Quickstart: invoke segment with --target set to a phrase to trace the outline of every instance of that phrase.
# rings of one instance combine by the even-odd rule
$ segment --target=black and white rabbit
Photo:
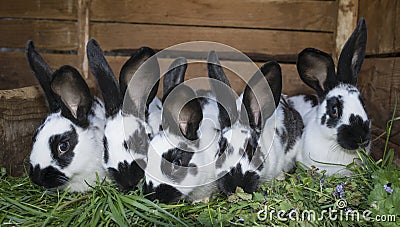
[[[107,62],[101,49],[97,42],[92,39],[87,43],[87,55],[90,67],[99,85],[105,105],[106,121],[103,141],[103,165],[111,179],[117,184],[120,190],[124,191],[128,191],[135,188],[144,175],[144,171],[147,161],[147,152],[150,140],[154,131],[158,131],[161,121],[161,102],[156,96],[159,80],[159,66],[153,50],[147,47],[140,48],[122,67],[118,83],[111,68]]]
[[[53,73],[48,65],[35,49],[32,41],[28,41],[26,49],[27,60],[34,74],[42,88],[46,97],[49,111],[49,115],[34,133],[32,150],[30,156],[30,165],[29,176],[32,182],[47,189],[63,189],[70,187],[70,192],[80,192],[88,190],[90,185],[94,184],[96,180],[96,174],[99,176],[100,180],[105,177],[105,172],[102,165],[102,140],[104,133],[105,112],[102,102],[97,98],[92,96],[86,83],[79,73],[75,68],[66,65],[61,67]]]
[[[367,30],[364,18],[360,19],[357,26],[352,34],[343,47],[338,63],[337,71],[335,74],[335,67],[332,57],[326,53],[312,48],[308,48],[304,50],[298,55],[297,66],[298,71],[301,78],[307,85],[315,90],[317,95],[314,99],[309,96],[297,96],[290,99],[302,115],[305,125],[303,137],[302,152],[298,155],[297,160],[309,166],[314,166],[322,170],[327,170],[326,174],[330,175],[336,173],[348,174],[351,172],[344,167],[352,162],[358,157],[356,150],[361,148],[365,148],[366,152],[370,153],[370,121],[365,110],[363,99],[359,91],[356,86],[358,74],[361,68],[365,55],[367,35]]]
[[[265,64],[253,75],[241,96],[237,100],[229,88],[230,86],[215,52],[210,52],[208,60],[209,77],[223,82],[226,87],[215,84],[211,86],[219,103],[219,115],[222,134],[219,146],[219,157],[216,163],[216,175],[219,189],[225,194],[235,193],[236,187],[241,187],[245,192],[250,193],[254,192],[260,183],[278,176],[294,168],[295,162],[295,156],[300,147],[300,141],[303,128],[303,124],[300,114],[287,102],[285,97],[281,96],[282,80],[281,69],[278,63],[270,61]]]
[[[186,58],[178,58],[171,64],[167,73],[165,74],[163,82],[164,90],[163,99],[163,113],[162,118],[163,130],[156,134],[152,140],[149,147],[147,167],[145,171],[145,184],[143,190],[149,199],[167,203],[175,202],[181,199],[186,199],[192,201],[206,200],[217,189],[214,178],[215,154],[217,150],[218,140],[217,106],[215,100],[210,93],[198,94],[190,87],[183,83],[187,65]]]

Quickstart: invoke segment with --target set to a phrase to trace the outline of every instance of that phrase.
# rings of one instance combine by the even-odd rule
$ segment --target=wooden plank
[[[371,157],[375,160],[379,160],[383,158],[383,155],[386,142],[386,136],[384,136],[378,137],[383,134],[380,133],[376,134],[375,133],[385,131],[382,129],[376,129],[374,130],[373,131],[372,138],[371,153]],[[394,149],[394,158],[393,163],[399,166],[400,164],[400,145],[394,143],[390,141],[389,140],[387,148],[389,152],[390,149]]]
[[[88,78],[88,74],[89,68],[87,59],[86,54],[86,45],[89,40],[89,1],[91,0],[78,0],[79,9],[78,12],[78,40],[79,44],[78,49],[78,56],[83,75],[86,80]]]
[[[142,46],[149,46],[155,49],[162,49],[184,42],[202,40],[212,41],[222,43],[233,47],[245,53],[258,53],[272,55],[286,55],[290,54],[294,55],[298,53],[306,47],[314,47],[326,52],[332,53],[333,45],[333,35],[330,33],[306,32],[281,31],[273,30],[247,29],[220,28],[200,27],[192,27],[170,26],[133,24],[105,23],[92,23],[90,29],[91,37],[97,39],[104,50],[108,51],[118,49],[136,49]]]
[[[47,0],[2,0],[0,3],[0,13],[1,17],[12,18],[38,18],[57,19],[61,19],[76,20],[77,8],[76,0],[65,0],[61,1]]]
[[[322,31],[332,32],[335,30],[336,16],[336,3],[332,1],[271,1],[249,0],[245,1],[241,0],[223,0],[217,1],[209,0],[191,1],[169,0],[165,1],[155,0],[125,0],[117,2],[113,0],[93,0],[91,4],[91,19],[98,21],[108,21],[163,24],[178,25],[222,26],[233,27],[268,28]]]
[[[17,52],[0,52],[0,90],[12,89],[30,86],[38,84],[30,69],[25,57],[25,53]],[[77,55],[53,54],[41,54],[42,56],[53,70],[54,70],[61,66],[66,64],[71,65],[75,67],[79,67]]]
[[[298,75],[296,67],[294,64],[280,64],[282,69],[283,79],[283,93],[290,95],[306,94],[310,94],[315,93],[302,82]],[[202,77],[207,77],[206,64],[204,63],[190,63],[187,70],[185,78],[187,81],[193,78]],[[235,69],[240,69],[239,73],[247,74],[244,77],[248,75],[253,75],[254,66],[249,65],[249,63],[245,63],[230,61],[221,61],[222,65]],[[238,94],[242,92],[246,83],[241,79],[233,72],[225,69],[225,73],[226,73],[230,81],[233,88]],[[119,73],[123,65],[128,59],[130,57],[121,57],[107,56],[106,58],[114,72],[117,77],[119,76]],[[160,66],[161,72],[165,72],[168,67],[170,63],[173,59],[159,59]],[[160,85],[159,90],[158,96],[161,97],[162,85]],[[265,63],[259,62],[255,62],[258,67],[259,67]],[[194,61],[189,59],[188,62]]]
[[[391,119],[394,106],[395,97],[400,94],[400,84],[399,80],[400,76],[400,58],[367,58],[364,62],[361,72],[360,72],[358,84],[366,104],[366,108],[373,125],[378,128],[385,129],[387,121]],[[391,142],[400,145],[400,124],[396,122],[392,130]],[[400,116],[400,108],[397,107],[396,116]]]
[[[8,173],[17,176],[24,174],[24,163],[28,163],[32,142],[32,136],[34,131],[47,114],[47,110],[42,92],[38,87],[28,87],[24,88],[11,90],[0,90],[0,145],[3,147],[0,150],[0,166],[6,167]]]
[[[77,50],[78,45],[77,26],[76,22],[53,21],[41,20],[0,20],[0,30],[2,33],[0,37],[0,48],[25,48],[26,41],[30,39],[34,41],[37,48],[60,50]]]
[[[359,16],[365,17],[368,30],[367,50],[367,54],[380,54],[400,52],[400,45],[395,46],[395,38],[396,34],[399,34],[399,29],[400,19],[398,19],[396,23],[396,14],[398,18],[398,14],[400,5],[399,1],[387,0],[361,0],[360,3],[359,12]]]
[[[336,27],[335,36],[334,60],[337,62],[339,58],[342,49],[345,43],[348,39],[352,33],[357,24],[358,5],[359,0],[338,0],[338,11]]]
[[[396,6],[396,11],[395,16],[396,14],[395,24],[395,28],[398,28],[396,29],[395,30],[395,49],[398,53],[400,50],[400,28],[399,30],[400,22],[400,5],[399,1],[396,1],[397,5]]]

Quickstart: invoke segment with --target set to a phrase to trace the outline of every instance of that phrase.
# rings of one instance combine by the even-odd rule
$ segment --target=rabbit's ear
[[[27,60],[34,75],[37,79],[45,94],[50,112],[55,112],[59,110],[60,106],[56,99],[52,90],[51,91],[50,83],[52,75],[52,71],[48,65],[40,55],[35,49],[33,41],[29,40],[26,45],[26,54]]]
[[[268,62],[261,67],[253,76],[250,80],[248,84],[245,88],[243,96],[243,103],[241,111],[241,120],[246,119],[246,113],[251,127],[260,131],[264,125],[266,121],[274,112],[276,107],[279,103],[281,92],[282,84],[282,80],[281,69],[278,63],[274,62]]]
[[[310,87],[314,89],[320,97],[321,97],[338,84],[338,81],[335,74],[335,69],[332,57],[326,53],[316,49],[312,48],[306,48],[298,55],[297,64],[297,69],[301,79]]]
[[[187,68],[187,62],[185,58],[181,57],[174,60],[169,67],[167,72],[163,78],[163,100],[166,100],[165,99],[172,89],[183,82],[185,77],[185,73]]]
[[[157,58],[156,58],[154,50],[148,47],[141,47],[123,66],[120,73],[120,88],[121,94],[125,101],[132,102],[130,107],[127,107],[129,111],[133,111],[132,114],[142,119],[145,119],[145,113],[147,110],[149,105],[153,100],[157,93],[159,84],[160,70]],[[128,99],[125,99],[125,91],[129,94]]]
[[[197,132],[199,128],[201,121],[203,117],[202,110],[200,103],[196,96],[195,92],[189,87],[183,84],[176,87],[170,94],[163,104],[163,126],[167,127],[173,133],[177,135],[181,133],[188,139],[192,140],[197,139]]]
[[[216,97],[218,103],[219,115],[219,119],[221,128],[230,127],[232,123],[233,123],[237,120],[238,116],[237,108],[236,103],[236,98],[234,93],[220,63],[217,55],[215,51],[210,51],[207,59],[208,77],[214,80],[210,80],[210,85],[212,90]]]
[[[103,99],[105,104],[106,113],[106,117],[115,115],[121,107],[122,103],[122,98],[120,95],[118,84],[113,72],[111,68],[105,58],[103,52],[100,47],[96,40],[92,39],[87,43],[87,56],[88,60],[92,73],[96,79],[101,91]]]
[[[337,75],[339,81],[345,83],[350,84],[355,86],[357,82],[357,77],[362,65],[363,61],[365,57],[366,50],[367,34],[367,30],[364,18],[361,18],[358,22],[357,26],[350,37],[345,44],[342,50],[338,63]]]
[[[80,126],[85,128],[89,125],[88,116],[92,106],[93,98],[90,93],[90,91],[86,83],[78,71],[74,68],[67,65],[63,66],[54,72],[52,81],[51,82],[51,87],[55,94],[58,95],[62,103],[61,108],[61,112],[63,116]]]

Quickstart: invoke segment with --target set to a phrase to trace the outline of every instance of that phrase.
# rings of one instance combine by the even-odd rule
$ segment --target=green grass
[[[195,225],[212,226],[263,226],[267,225],[290,226],[354,226],[367,225],[400,226],[400,174],[399,167],[392,164],[394,154],[394,150],[388,148],[386,143],[383,160],[375,161],[362,151],[358,151],[359,159],[364,165],[351,164],[347,167],[355,173],[349,177],[335,175],[327,177],[313,169],[304,168],[299,162],[299,166],[292,174],[286,174],[285,180],[274,180],[263,184],[258,191],[252,194],[246,194],[238,187],[236,194],[226,197],[219,195],[214,196],[209,203],[190,204],[183,201],[178,204],[168,205],[150,201],[144,198],[139,190],[133,191],[127,194],[122,194],[111,184],[107,182],[98,182],[91,191],[83,194],[58,191],[52,192],[46,192],[42,189],[31,184],[28,177],[22,177],[18,178],[7,176],[2,168],[0,174],[0,222],[2,226],[14,225],[33,226],[146,226],[191,226]],[[387,142],[394,122],[400,119],[393,116],[392,120],[388,122]],[[386,218],[385,222],[376,220]],[[353,212],[353,216],[349,213],[345,212]]]
[[[46,192],[42,189],[31,184],[27,177],[18,178],[7,176],[2,172],[0,179],[0,224],[5,225],[43,226],[61,226],[80,225],[84,226],[169,225],[192,225],[219,226],[236,225],[241,226],[273,224],[280,225],[304,225],[351,226],[369,223],[400,226],[400,170],[391,164],[382,165],[378,162],[373,161],[363,152],[359,152],[360,158],[366,164],[362,166],[355,165],[349,166],[356,173],[350,177],[345,177],[337,175],[325,177],[314,169],[299,168],[293,173],[287,174],[285,180],[281,181],[275,180],[264,183],[256,193],[248,194],[239,189],[235,194],[227,198],[219,195],[215,196],[209,203],[202,203],[192,204],[183,202],[178,204],[170,205],[155,203],[143,198],[139,190],[124,194],[120,193],[111,183],[101,182],[94,186],[92,191],[83,194],[63,192]],[[296,218],[296,211],[300,220],[305,210],[312,210],[320,220],[307,220],[306,216],[303,221],[285,220],[289,219],[288,212],[295,211],[291,217]],[[396,222],[371,222],[376,215],[394,215]],[[359,220],[352,220],[350,215],[346,221],[346,212],[349,209],[360,212]],[[327,212],[322,219],[323,210],[327,211],[337,209],[337,220],[331,220]],[[369,217],[370,221],[363,219],[361,215],[365,211],[370,211]],[[339,193],[335,193],[339,184],[343,186],[342,199]],[[390,193],[386,191],[384,185],[389,186],[394,191]],[[348,205],[343,206],[337,203],[340,198]],[[277,216],[279,209],[286,214]],[[391,150],[388,155],[394,155]]]

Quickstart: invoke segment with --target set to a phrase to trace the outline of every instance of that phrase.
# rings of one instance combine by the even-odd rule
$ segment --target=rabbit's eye
[[[336,106],[332,106],[332,107],[329,112],[329,116],[332,118],[338,118],[338,107]]]
[[[177,159],[173,161],[173,164],[176,166],[181,166],[182,164],[182,160],[181,159]]]
[[[65,152],[69,151],[70,147],[70,143],[67,141],[65,142],[60,142],[57,147],[57,149],[60,154],[64,154]]]

